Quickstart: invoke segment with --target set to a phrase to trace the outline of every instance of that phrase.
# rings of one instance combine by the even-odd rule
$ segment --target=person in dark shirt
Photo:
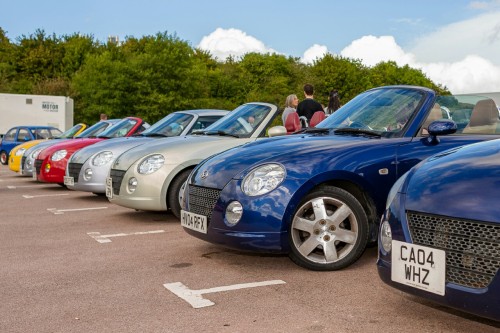
[[[313,115],[316,111],[324,111],[322,105],[314,99],[314,87],[310,84],[304,84],[304,91],[305,99],[300,102],[297,107],[297,112],[300,118],[302,116],[306,117],[308,123],[309,123]]]

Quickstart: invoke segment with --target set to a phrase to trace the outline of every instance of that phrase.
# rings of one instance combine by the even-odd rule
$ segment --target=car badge
[[[201,179],[203,179],[203,180],[207,178],[209,173],[207,172],[209,171],[205,170],[201,173]]]

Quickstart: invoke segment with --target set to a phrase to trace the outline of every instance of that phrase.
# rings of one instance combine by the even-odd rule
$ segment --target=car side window
[[[20,130],[19,128],[18,134],[17,141],[26,141],[31,140],[31,136],[26,128],[21,128]]]
[[[4,135],[3,140],[4,141],[13,141],[15,140],[15,136],[17,131],[17,128],[15,128],[10,130]]]
[[[221,118],[223,117],[221,116],[200,116],[197,120],[196,122],[190,130],[189,133],[193,132],[191,131],[202,130],[206,128]]]

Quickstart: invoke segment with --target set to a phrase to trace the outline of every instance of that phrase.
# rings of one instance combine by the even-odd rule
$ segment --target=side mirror
[[[287,133],[287,131],[285,127],[283,126],[273,126],[275,127],[271,127],[268,131],[268,136],[270,137],[286,135]]]
[[[429,134],[428,141],[430,143],[438,143],[439,141],[437,137],[439,135],[446,135],[455,133],[457,130],[457,126],[455,122],[451,120],[450,120],[442,119],[444,120],[439,120],[433,121],[430,125],[429,123],[428,130]]]

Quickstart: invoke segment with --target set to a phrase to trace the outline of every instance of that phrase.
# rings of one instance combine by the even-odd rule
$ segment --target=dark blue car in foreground
[[[336,270],[350,265],[360,257],[369,242],[375,243],[379,225],[389,191],[398,178],[424,159],[441,151],[471,143],[498,138],[500,132],[496,128],[499,119],[497,107],[491,99],[483,97],[437,96],[433,90],[412,86],[388,86],[370,90],[360,94],[318,125],[301,133],[276,137],[245,145],[214,156],[199,164],[190,175],[182,199],[181,224],[188,233],[201,239],[235,249],[266,252],[287,253],[296,264],[314,270]]]
[[[498,202],[500,195],[500,140],[493,140],[457,148],[438,154],[421,163],[397,181],[388,196],[387,209],[382,219],[379,243],[379,258],[377,263],[379,274],[384,282],[398,289],[471,313],[500,321],[500,206]]]

